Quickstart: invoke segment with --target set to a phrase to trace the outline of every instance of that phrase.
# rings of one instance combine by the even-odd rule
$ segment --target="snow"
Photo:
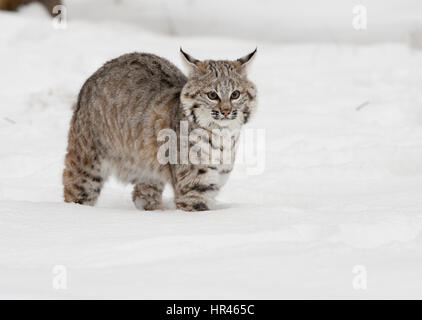
[[[422,94],[422,51],[414,50],[402,43],[381,43],[369,45],[335,44],[317,42],[287,44],[214,37],[187,37],[159,35],[131,23],[81,20],[69,20],[67,29],[54,29],[50,21],[26,8],[26,15],[0,13],[0,43],[0,298],[137,298],[186,299],[221,298],[225,299],[332,298],[422,298]],[[247,128],[250,132],[265,129],[265,171],[248,175],[248,164],[238,165],[219,197],[217,211],[190,213],[173,210],[171,190],[166,190],[165,197],[168,210],[160,212],[137,211],[130,199],[131,188],[112,181],[106,186],[96,208],[63,203],[61,178],[71,107],[83,82],[104,62],[121,54],[134,51],[152,52],[166,57],[182,68],[178,50],[180,46],[197,58],[238,58],[258,46],[258,55],[249,75],[257,84],[260,98],[258,112]],[[367,290],[356,290],[353,284],[359,274],[352,273],[356,266],[363,266],[367,273]],[[67,272],[67,290],[54,287],[57,266],[64,266]]]
[[[266,1],[250,0],[246,3],[238,0],[219,0],[207,1],[205,6],[203,0],[88,0],[69,0],[65,2],[69,18],[81,21],[101,22],[112,24],[121,22],[142,27],[155,32],[186,36],[198,36],[211,35],[239,37],[246,39],[264,39],[268,41],[283,41],[296,42],[314,40],[312,41],[370,43],[374,41],[407,41],[411,33],[416,31],[420,37],[422,26],[422,3],[418,0],[319,0],[315,2],[307,0],[264,0]],[[367,10],[368,29],[358,32],[352,27],[352,22],[356,15],[353,8],[364,5]],[[29,9],[24,7],[21,11],[29,11],[32,16],[35,10],[34,6]],[[38,7],[39,15],[46,15],[42,9]]]

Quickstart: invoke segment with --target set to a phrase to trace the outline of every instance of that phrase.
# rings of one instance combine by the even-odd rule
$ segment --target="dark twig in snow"
[[[371,103],[370,102],[369,100],[367,101],[366,101],[362,103],[357,107],[356,106],[356,111],[359,111]]]
[[[12,124],[16,124],[16,121],[13,120],[7,117],[4,117],[3,120],[6,120],[4,121],[8,122]]]

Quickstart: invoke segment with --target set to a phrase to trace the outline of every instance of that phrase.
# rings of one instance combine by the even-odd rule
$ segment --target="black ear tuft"
[[[188,64],[194,65],[196,66],[200,61],[194,58],[187,53],[182,50],[182,47],[180,47],[180,50],[181,54],[185,60]]]
[[[237,61],[241,63],[242,66],[247,65],[253,58],[256,54],[257,50],[257,46],[256,49],[252,52],[245,56],[241,58],[237,59]]]

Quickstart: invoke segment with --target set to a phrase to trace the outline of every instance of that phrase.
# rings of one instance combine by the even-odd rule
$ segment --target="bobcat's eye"
[[[207,93],[208,98],[212,100],[217,100],[219,98],[217,93],[215,91],[211,91]]]
[[[240,92],[238,90],[234,90],[236,91],[233,91],[231,95],[231,99],[238,99],[240,95]]]

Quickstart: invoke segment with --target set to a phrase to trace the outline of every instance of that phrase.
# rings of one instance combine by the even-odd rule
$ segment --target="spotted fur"
[[[166,183],[170,183],[174,189],[175,203],[178,209],[190,211],[199,211],[211,209],[212,201],[226,181],[233,167],[235,148],[231,149],[232,157],[229,163],[196,164],[190,163],[162,164],[156,159],[161,144],[157,138],[162,129],[172,129],[179,135],[181,121],[188,121],[190,134],[194,129],[201,129],[210,135],[200,137],[200,143],[211,146],[214,150],[224,151],[224,145],[220,136],[212,132],[213,129],[225,129],[234,132],[247,122],[256,105],[256,88],[246,77],[246,66],[256,52],[235,61],[196,60],[182,51],[182,55],[190,67],[188,78],[175,66],[167,60],[152,54],[138,53],[127,54],[108,62],[90,77],[82,87],[75,107],[69,131],[67,151],[63,175],[64,201],[88,205],[95,205],[102,188],[108,177],[113,174],[120,180],[134,185],[133,200],[137,208],[148,210],[162,209],[162,193]],[[211,100],[206,96],[211,89],[218,94],[220,100]],[[240,94],[238,98],[230,101],[230,94],[237,89]],[[239,134],[232,134],[230,143],[234,148]],[[221,113],[224,108],[226,116]]]

